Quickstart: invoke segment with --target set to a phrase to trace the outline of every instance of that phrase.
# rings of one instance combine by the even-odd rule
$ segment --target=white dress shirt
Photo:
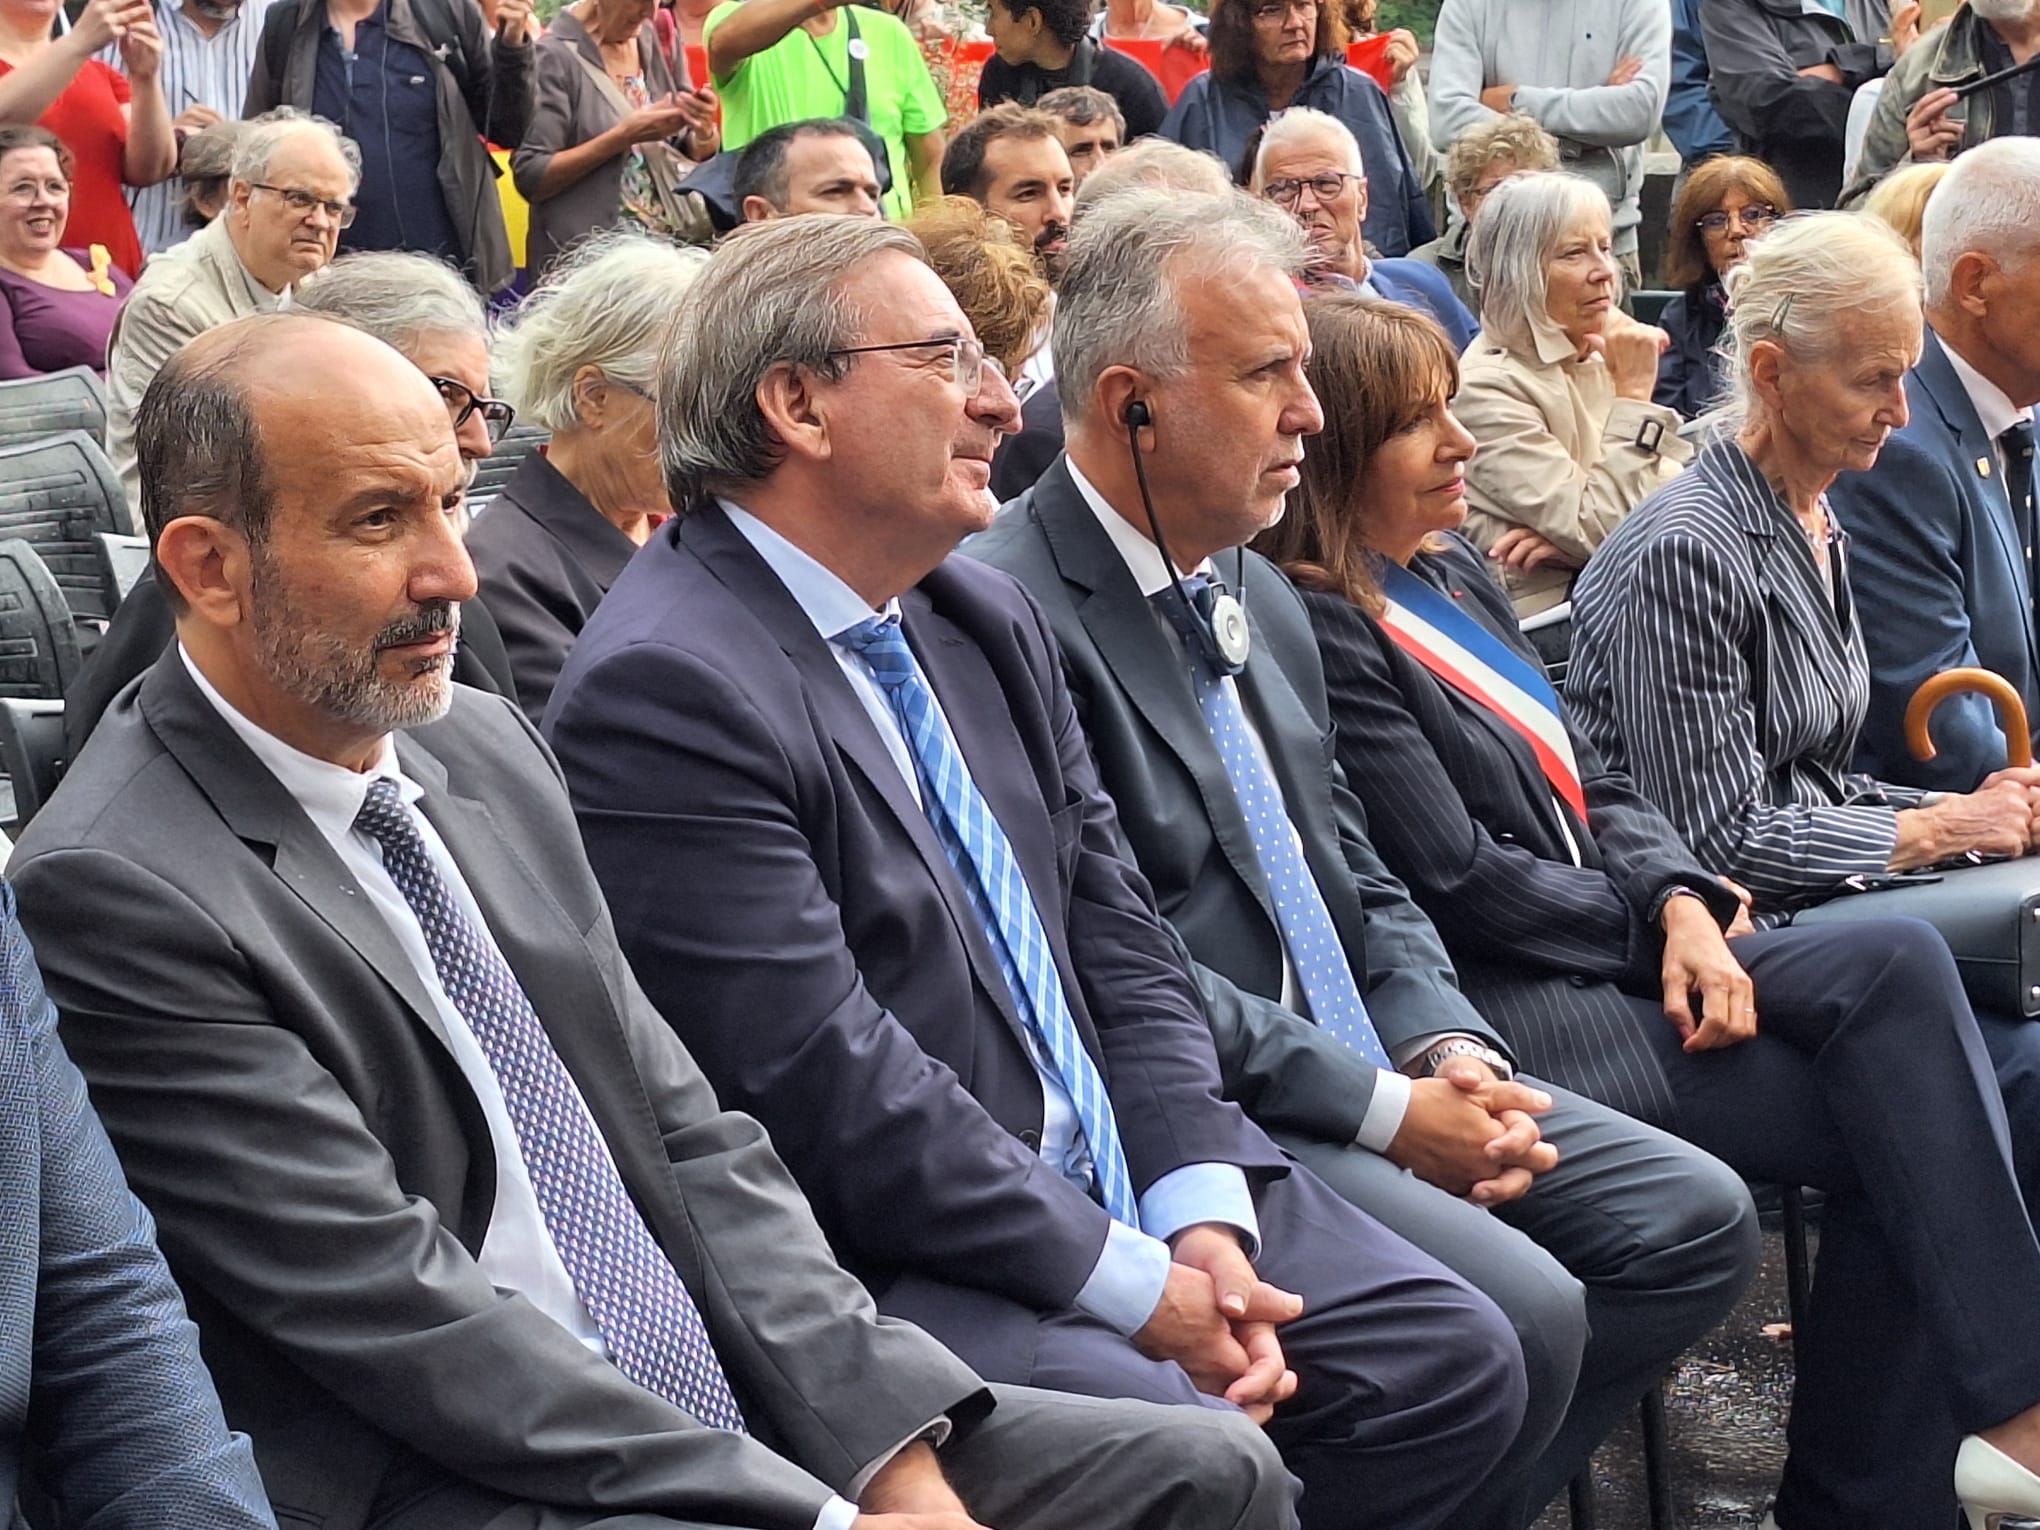
[[[1064,460],[1071,479],[1123,560],[1145,599],[1151,600],[1171,585],[1170,573],[1155,543],[1118,513],[1072,461]],[[1403,1123],[1411,1095],[1411,1079],[1391,1070],[1380,1070],[1355,1140],[1358,1145],[1378,1153],[1386,1150]],[[1256,719],[1240,698],[1233,676],[1219,679],[1246,723],[1248,738],[1279,801],[1282,789]],[[1303,1014],[1300,983],[1285,940],[1283,982],[1280,1000],[1284,1007]],[[1196,570],[1187,571],[1216,579],[1222,576],[1208,557]],[[1293,822],[1288,825],[1302,863],[1309,865]]]
[[[1113,1222],[1096,1266],[1075,1299],[1076,1308],[1128,1336],[1144,1325],[1160,1300],[1169,1272],[1168,1238],[1194,1224],[1212,1222],[1233,1226],[1245,1237],[1250,1254],[1258,1247],[1258,1222],[1243,1172],[1230,1164],[1191,1164],[1161,1177],[1139,1199],[1140,1229]],[[877,612],[833,572],[741,507],[724,500],[721,507],[827,640],[872,617],[897,614],[897,600]],[[1082,1139],[1073,1101],[1039,1038],[1029,1033],[1031,1058],[1043,1090],[1044,1114],[1040,1156],[1088,1194],[1093,1180],[1089,1151]],[[830,641],[829,648],[918,801],[922,790],[911,749],[868,663],[849,646]],[[949,722],[931,685],[928,691],[947,728]]]
[[[210,683],[180,643],[179,654],[199,690],[238,737],[296,801],[345,866],[398,941],[424,987],[461,1072],[482,1106],[496,1162],[496,1196],[477,1265],[499,1292],[520,1296],[606,1359],[609,1354],[596,1323],[581,1300],[543,1218],[503,1092],[478,1038],[444,989],[417,913],[384,867],[381,843],[353,826],[373,782],[385,778],[395,782],[435,870],[478,935],[494,944],[490,929],[461,872],[428,818],[416,809],[424,791],[400,770],[392,738],[385,736],[375,765],[360,773],[301,752],[241,715]],[[823,1507],[814,1530],[848,1530],[857,1516],[857,1506],[838,1496]],[[618,1171],[577,1087],[569,1080],[575,1103],[590,1120],[592,1138],[600,1147],[613,1175]]]

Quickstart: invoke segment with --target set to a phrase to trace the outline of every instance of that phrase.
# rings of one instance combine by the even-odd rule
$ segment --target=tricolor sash
[[[1545,676],[1436,588],[1399,565],[1383,560],[1378,577],[1388,603],[1379,620],[1392,639],[1439,679],[1498,717],[1529,744],[1554,793],[1585,823],[1586,806],[1577,763],[1556,694]]]

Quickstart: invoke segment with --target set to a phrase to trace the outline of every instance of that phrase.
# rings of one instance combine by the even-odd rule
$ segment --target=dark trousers
[[[1293,1525],[1293,1484],[1271,1442],[1235,1410],[1161,1408],[1145,1403],[1056,1395],[998,1386],[996,1406],[982,1419],[956,1430],[938,1454],[946,1476],[977,1521],[1006,1530],[1286,1530]],[[718,1530],[650,1513],[577,1509],[523,1502],[470,1483],[448,1482],[413,1494],[374,1517],[369,1530]],[[883,1387],[883,1376],[849,1384]]]
[[[1529,1414],[1511,1454],[1454,1517],[1455,1530],[1523,1530],[1578,1472],[1607,1433],[1683,1352],[1723,1318],[1756,1271],[1759,1235],[1746,1187],[1729,1168],[1686,1142],[1577,1095],[1551,1088],[1555,1105],[1539,1124],[1561,1155],[1557,1168],[1537,1178],[1529,1194],[1492,1212],[1449,1195],[1363,1150],[1276,1133],[1277,1140],[1347,1199],[1374,1215],[1493,1299],[1510,1318],[1524,1352],[1530,1392]]]
[[[1304,1489],[1298,1512],[1305,1530],[1421,1530],[1446,1523],[1508,1452],[1525,1419],[1524,1361],[1506,1316],[1465,1280],[1332,1192],[1314,1175],[1300,1168],[1263,1188],[1256,1199],[1263,1245],[1255,1266],[1262,1278],[1304,1297],[1306,1312],[1280,1330],[1286,1359],[1299,1378],[1298,1393],[1278,1410],[1267,1431]],[[1063,1391],[1173,1403],[1205,1402],[1179,1366],[1146,1358],[1128,1339],[1075,1313],[1025,1313],[1025,1343],[1012,1343],[1013,1305],[976,1291],[901,1282],[879,1298],[882,1311],[916,1321],[989,1379]]]
[[[1943,940],[1922,922],[1893,920],[1757,933],[1732,944],[1755,985],[1760,1035],[1737,1048],[1687,1055],[1655,999],[1633,998],[1637,1024],[1655,1039],[1677,1103],[1679,1132],[1753,1179],[1815,1186],[1828,1194],[1810,1314],[1794,1341],[1797,1364],[1787,1466],[1775,1509],[1781,1530],[1943,1530],[1957,1520],[1951,1470],[1958,1437],[2004,1421],[2040,1400],[2040,1254],[2012,1168],[2006,1113],[1993,1065]],[[2026,1081],[2040,1080],[2039,1034],[2001,1037],[2008,1054],[2031,1062]],[[2040,1139],[2040,1088],[2019,1104],[2020,1135]]]

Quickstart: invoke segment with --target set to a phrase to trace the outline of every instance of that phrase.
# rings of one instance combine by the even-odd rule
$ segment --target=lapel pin
[[[1976,461],[1976,467],[1980,476],[1986,479],[1991,477],[1991,465],[1988,457],[1979,457]]]

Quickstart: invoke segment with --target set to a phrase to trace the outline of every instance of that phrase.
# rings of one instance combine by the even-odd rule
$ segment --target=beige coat
[[[1546,565],[1527,574],[1497,568],[1520,617],[1532,615],[1566,600],[1577,570],[1630,510],[1692,460],[1692,448],[1677,435],[1681,421],[1676,411],[1648,402],[1617,398],[1606,365],[1598,356],[1579,362],[1558,334],[1539,335],[1535,357],[1502,347],[1483,330],[1465,351],[1453,410],[1479,444],[1466,472],[1469,513],[1464,532],[1485,552],[1512,527],[1527,527],[1558,546],[1573,566]]]
[[[117,319],[110,343],[107,375],[109,456],[121,479],[133,528],[142,529],[133,416],[150,381],[171,355],[199,333],[259,310],[254,287],[231,244],[224,215],[187,240],[150,258]]]

